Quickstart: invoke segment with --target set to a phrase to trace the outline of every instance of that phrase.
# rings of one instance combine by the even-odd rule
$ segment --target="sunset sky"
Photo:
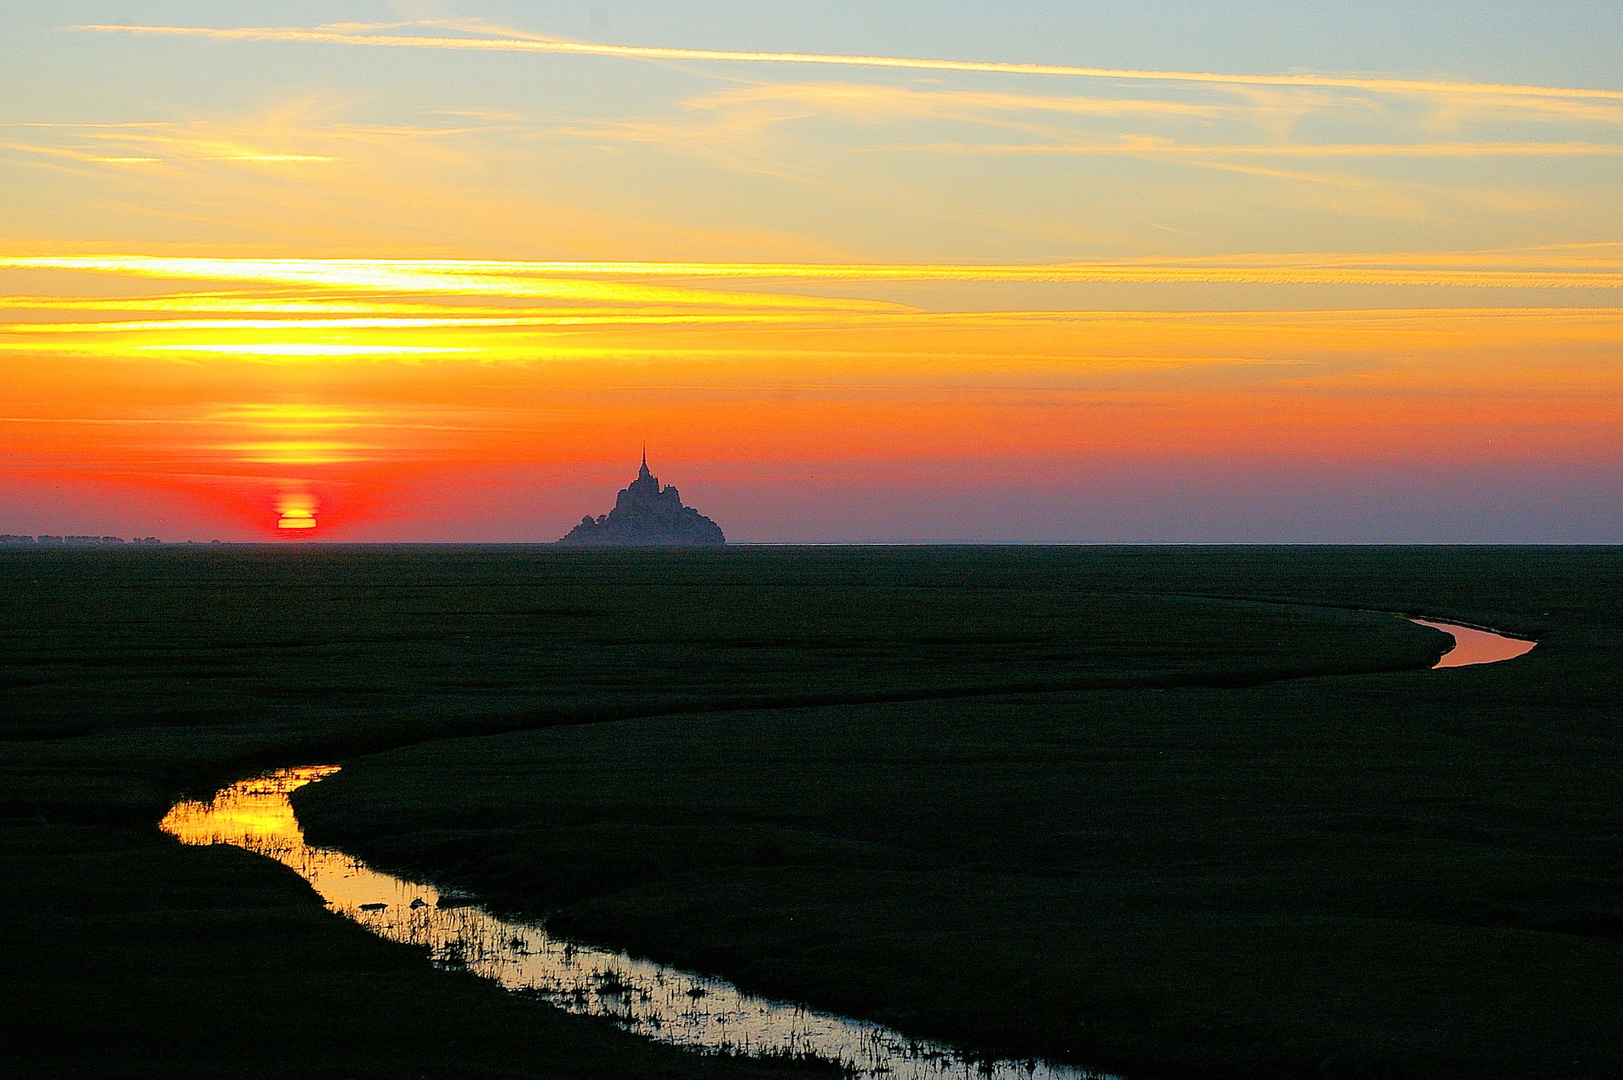
[[[611,505],[647,443],[652,469],[740,542],[1623,542],[1623,4],[1174,3],[1102,4],[174,3],[0,5],[0,532],[149,535],[169,540],[547,541]]]

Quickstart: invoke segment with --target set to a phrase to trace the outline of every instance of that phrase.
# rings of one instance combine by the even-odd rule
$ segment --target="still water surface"
[[[1412,622],[1440,630],[1452,636],[1455,641],[1454,647],[1442,656],[1433,669],[1493,663],[1515,658],[1532,650],[1537,642],[1514,638],[1482,629],[1412,617]]]
[[[188,845],[231,844],[276,859],[303,875],[334,911],[389,939],[428,947],[436,965],[465,968],[514,990],[526,990],[567,1011],[611,1018],[631,1032],[692,1049],[747,1054],[811,1054],[846,1064],[855,1076],[882,1080],[940,1080],[950,1076],[999,1080],[1089,1080],[1105,1074],[1037,1061],[974,1061],[959,1056],[947,1045],[911,1040],[885,1027],[748,995],[729,983],[550,936],[540,924],[500,919],[470,902],[374,869],[344,852],[307,845],[288,798],[289,792],[338,772],[338,766],[307,766],[237,782],[207,801],[178,802],[161,822],[162,829]]]

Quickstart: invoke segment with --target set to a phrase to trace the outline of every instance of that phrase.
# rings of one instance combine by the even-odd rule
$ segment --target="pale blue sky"
[[[205,39],[72,30],[89,23],[232,27],[468,19],[519,32],[626,45],[861,54],[1245,74],[1377,74],[1411,79],[1616,88],[1623,12],[1616,4],[1391,5],[1345,4],[924,5],[596,3],[201,4],[101,3],[8,5],[0,14],[7,61],[0,69],[0,171],[12,197],[0,213],[0,238],[27,241],[255,245],[306,255],[387,251],[511,257],[1033,261],[1270,251],[1459,251],[1612,241],[1623,228],[1615,179],[1623,146],[1623,102],[1372,92],[1356,88],[1226,86],[1021,75]],[[242,149],[286,158],[274,170],[216,166]],[[376,200],[382,177],[401,190]],[[446,33],[414,25],[393,33]]]
[[[132,72],[115,64],[121,54],[159,85],[179,85],[187,73],[150,69],[144,48],[100,47],[54,30],[78,23],[118,22],[229,25],[308,25],[328,22],[470,17],[555,35],[614,42],[723,48],[886,53],[1130,67],[1173,67],[1231,72],[1336,71],[1400,72],[1467,79],[1623,88],[1618,42],[1623,41],[1623,7],[1615,3],[1375,3],[1363,2],[1193,3],[1187,2],[962,4],[892,2],[662,3],[609,0],[547,3],[477,2],[341,3],[278,2],[184,3],[167,0],[96,3],[14,3],[0,9],[9,55],[0,79],[8,99],[58,100],[64,89],[53,80],[71,70],[91,93]],[[229,61],[199,65],[212,82],[246,74]]]

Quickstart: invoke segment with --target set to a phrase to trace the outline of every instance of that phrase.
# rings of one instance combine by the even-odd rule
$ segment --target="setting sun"
[[[276,509],[279,515],[277,527],[282,530],[308,530],[316,527],[315,513],[316,509],[316,500],[310,495],[303,493],[288,493],[279,496],[276,501]]]

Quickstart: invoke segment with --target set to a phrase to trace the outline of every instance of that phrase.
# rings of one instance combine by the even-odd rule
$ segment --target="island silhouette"
[[[667,485],[662,489],[657,478],[650,473],[644,448],[640,470],[636,478],[618,494],[615,507],[606,515],[584,517],[558,544],[568,546],[671,546],[675,547],[720,546],[726,543],[723,532],[717,524],[694,508],[683,506],[677,488]]]

